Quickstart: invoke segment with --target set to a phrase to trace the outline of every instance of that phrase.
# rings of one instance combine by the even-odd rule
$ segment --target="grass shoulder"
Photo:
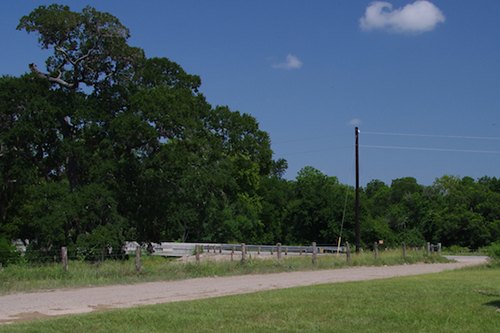
[[[437,255],[426,255],[417,251],[408,253],[404,258],[400,251],[384,251],[379,254],[377,258],[370,252],[352,255],[350,262],[346,260],[345,255],[319,255],[316,264],[312,264],[311,257],[307,256],[283,256],[279,261],[275,257],[265,259],[255,256],[251,257],[243,263],[235,257],[233,261],[209,259],[198,262],[173,260],[155,256],[143,256],[142,261],[142,268],[140,272],[136,271],[133,259],[119,261],[111,260],[95,263],[80,261],[70,261],[68,271],[64,271],[60,264],[54,263],[39,265],[22,264],[18,265],[11,265],[0,270],[0,294],[73,287],[82,287],[117,284],[130,284],[135,283],[168,280],[176,280],[200,277],[237,275],[246,274],[259,274],[296,271],[342,268],[352,266],[375,266],[409,264],[420,262],[447,262],[447,258]]]

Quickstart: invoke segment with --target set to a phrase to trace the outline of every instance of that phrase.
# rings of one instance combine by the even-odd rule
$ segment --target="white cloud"
[[[285,62],[276,64],[273,65],[273,68],[289,70],[295,69],[299,69],[301,68],[303,64],[297,56],[290,54],[288,54],[286,58]]]
[[[348,124],[354,126],[359,126],[361,124],[361,120],[358,118],[354,118],[350,120]]]
[[[417,34],[433,30],[436,25],[445,21],[445,17],[439,8],[429,1],[425,0],[418,0],[399,9],[393,9],[393,4],[383,1],[376,1],[370,4],[365,10],[365,14],[360,20],[360,28],[366,31],[379,29],[380,30],[386,30],[391,32]]]

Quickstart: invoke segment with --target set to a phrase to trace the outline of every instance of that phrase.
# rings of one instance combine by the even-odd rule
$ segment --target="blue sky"
[[[302,167],[310,165],[348,184],[354,184],[354,124],[360,127],[361,184],[377,178],[389,183],[394,179],[410,175],[426,186],[445,174],[478,178],[485,175],[500,177],[500,20],[500,0],[375,1],[356,0],[278,1],[197,0],[157,1],[108,0],[104,1],[57,1],[79,11],[86,4],[117,16],[131,31],[130,44],[143,48],[148,56],[166,57],[180,64],[185,70],[202,78],[202,92],[212,105],[223,105],[255,116],[261,127],[270,134],[276,158],[284,158],[290,163],[286,178],[293,179]],[[28,63],[35,62],[41,67],[47,54],[38,48],[36,36],[15,30],[19,19],[38,5],[49,4],[54,1],[0,1],[0,37],[3,41],[0,65],[0,75],[19,75],[26,72]]]

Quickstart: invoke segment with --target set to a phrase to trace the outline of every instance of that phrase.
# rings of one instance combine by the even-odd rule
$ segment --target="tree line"
[[[445,246],[457,246],[475,249],[488,245],[500,239],[500,179],[486,176],[476,180],[470,177],[461,177],[445,175],[435,180],[433,184],[428,186],[420,185],[414,177],[395,178],[389,185],[379,180],[373,180],[360,190],[361,238],[364,248],[383,239],[385,245],[395,246],[403,242],[409,245],[420,246],[426,242],[441,243]],[[354,239],[354,188],[340,183],[336,177],[328,176],[311,167],[305,167],[299,173],[296,179],[291,181],[273,178],[267,180],[265,185],[271,184],[273,190],[280,188],[282,192],[271,197],[272,189],[263,194],[267,204],[264,208],[265,216],[271,216],[265,209],[269,208],[273,215],[272,221],[279,221],[283,227],[281,237],[288,242],[306,242],[311,239],[330,244],[335,242],[340,235],[352,243]]]
[[[85,257],[91,257],[105,247],[119,248],[124,240],[152,241],[235,242],[304,244],[310,242],[335,243],[342,231],[345,240],[353,237],[353,189],[311,167],[302,168],[294,181],[282,178],[287,166],[285,159],[273,159],[270,137],[251,115],[234,111],[226,106],[211,106],[200,92],[201,77],[186,73],[181,66],[167,58],[148,58],[142,49],[128,44],[129,30],[113,15],[87,7],[80,12],[71,11],[69,7],[54,4],[39,7],[20,19],[17,29],[37,34],[40,47],[52,51],[42,71],[37,64],[29,64],[29,72],[19,77],[2,76],[0,82],[0,239],[31,239],[30,248],[39,251],[50,251],[64,245],[76,249]],[[444,176],[430,186],[421,186],[412,178],[395,179],[390,186],[374,179],[362,191],[362,240],[366,245],[382,238],[386,243],[440,241],[444,244],[479,247],[498,239],[500,228],[500,180],[486,177],[477,180]]]

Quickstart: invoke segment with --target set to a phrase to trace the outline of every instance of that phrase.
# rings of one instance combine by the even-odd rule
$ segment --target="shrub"
[[[124,254],[121,248],[124,242],[121,226],[108,224],[109,225],[102,225],[98,226],[91,232],[79,236],[76,244],[77,258],[92,261],[99,261],[112,258],[115,259],[123,259]],[[113,252],[108,252],[110,250]]]
[[[500,260],[500,241],[498,241],[491,244],[491,245],[486,248],[487,253],[491,258],[496,260]]]
[[[0,237],[0,263],[4,266],[18,262],[20,258],[20,254],[17,251],[15,247],[9,241],[4,238]]]
[[[470,251],[471,250],[467,247],[463,247],[458,245],[453,245],[446,249],[447,251],[448,252],[452,254],[458,254],[469,253]]]

